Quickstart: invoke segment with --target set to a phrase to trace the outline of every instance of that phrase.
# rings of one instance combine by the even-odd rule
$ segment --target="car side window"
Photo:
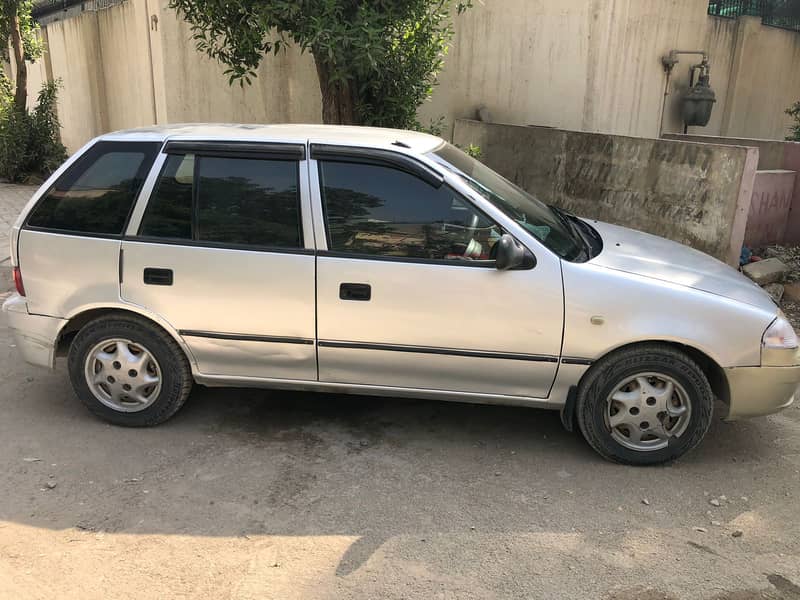
[[[501,228],[445,184],[437,189],[413,175],[390,167],[344,162],[325,161],[320,163],[320,175],[322,196],[329,237],[328,242],[331,251],[390,257],[452,261],[488,260],[493,258],[493,248],[503,232]]]
[[[157,185],[148,203],[139,232],[141,236],[207,242],[217,245],[250,246],[284,248],[301,248],[303,244],[299,188],[299,167],[296,161],[249,158],[207,156],[186,154],[168,156]]]
[[[195,157],[191,154],[185,155],[169,155],[163,168],[156,187],[151,195],[139,232],[140,235],[151,237],[192,240],[192,216],[194,171]]]
[[[120,142],[102,141],[95,144],[73,163],[44,196],[31,213],[27,221],[28,226],[44,229],[78,233],[121,235],[132,206],[162,144],[154,142]]]

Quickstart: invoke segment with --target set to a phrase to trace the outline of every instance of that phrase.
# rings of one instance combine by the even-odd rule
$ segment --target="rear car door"
[[[317,288],[319,381],[470,393],[547,398],[558,367],[563,323],[563,299],[559,261],[546,255],[533,270],[498,271],[492,259],[492,248],[504,231],[500,225],[454,189],[426,177],[423,169],[418,172],[406,156],[395,164],[386,153],[372,161],[363,151],[312,146],[312,185],[320,191],[321,220],[327,236],[317,238],[318,252]]]
[[[147,183],[153,187],[146,205],[137,209],[121,248],[121,298],[158,314],[179,331],[193,354],[200,374],[225,378],[269,378],[279,380],[317,380],[315,336],[315,261],[310,221],[304,224],[304,205],[309,201],[304,145],[168,141],[156,169],[158,173]]]

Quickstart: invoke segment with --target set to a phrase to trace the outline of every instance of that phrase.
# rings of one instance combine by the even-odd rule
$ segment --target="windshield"
[[[571,261],[584,261],[590,256],[586,243],[579,232],[576,225],[567,214],[543,203],[480,162],[472,158],[451,144],[446,144],[433,152],[429,156],[463,179],[465,183],[522,226],[548,248],[562,258]]]

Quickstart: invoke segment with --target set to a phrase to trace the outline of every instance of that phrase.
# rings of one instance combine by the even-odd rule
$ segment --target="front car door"
[[[161,316],[179,332],[191,350],[201,374],[209,376],[287,380],[317,380],[314,309],[315,261],[310,219],[302,218],[307,213],[308,183],[304,144],[269,144],[169,141],[143,192],[150,193],[146,206],[137,206],[122,244],[121,269],[121,297]]]
[[[559,259],[542,252],[534,269],[502,272],[495,268],[491,249],[505,230],[498,221],[476,206],[463,190],[429,175],[425,167],[415,168],[412,158],[381,151],[372,153],[372,159],[360,149],[312,146],[311,174],[317,237],[317,291],[319,378],[323,382],[458,392],[467,394],[546,398],[554,380],[562,345],[563,297]]]

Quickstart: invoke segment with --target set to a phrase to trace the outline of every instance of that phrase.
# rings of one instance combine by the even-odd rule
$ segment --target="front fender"
[[[595,360],[620,347],[639,342],[660,341],[683,344],[701,351],[723,368],[760,365],[761,339],[763,333],[775,317],[775,312],[688,287],[586,263],[576,264],[564,262],[563,266],[565,297],[565,323],[563,355]]]

